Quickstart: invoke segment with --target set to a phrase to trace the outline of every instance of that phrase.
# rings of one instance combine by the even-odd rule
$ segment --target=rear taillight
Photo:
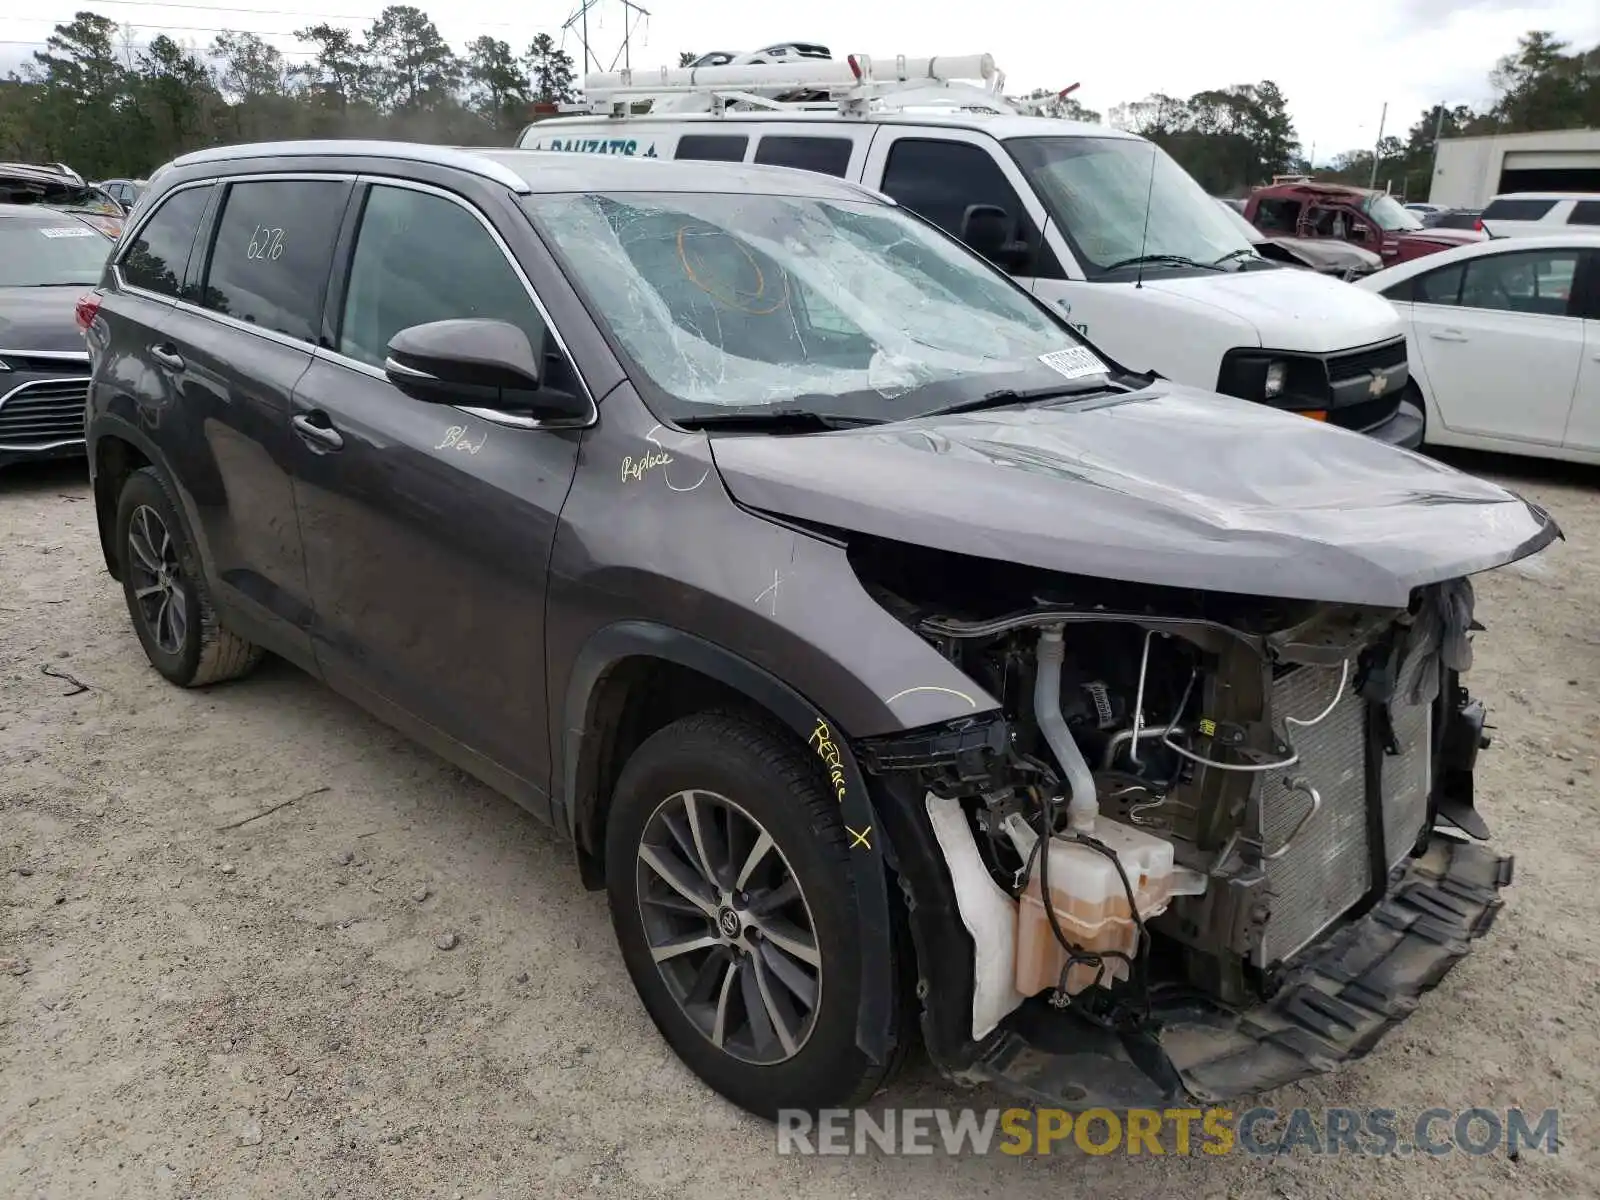
[[[1474,225],[1474,230],[1481,233],[1485,231],[1483,223],[1481,219],[1476,219]]]
[[[91,292],[81,297],[75,307],[75,319],[80,331],[86,333],[93,324],[100,308],[101,302],[101,295],[97,292]]]

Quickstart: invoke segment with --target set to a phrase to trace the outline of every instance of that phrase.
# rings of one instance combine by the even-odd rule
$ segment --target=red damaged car
[[[1269,235],[1303,238],[1333,238],[1356,244],[1379,254],[1385,267],[1459,245],[1484,240],[1485,235],[1476,231],[1425,227],[1419,217],[1389,194],[1352,186],[1304,181],[1278,183],[1257,189],[1247,200],[1244,215],[1256,228]]]

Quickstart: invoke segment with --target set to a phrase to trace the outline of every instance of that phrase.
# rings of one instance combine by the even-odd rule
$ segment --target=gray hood
[[[754,509],[899,541],[1086,576],[1211,591],[1401,607],[1414,587],[1479,572],[1530,555],[1561,535],[1550,516],[1501,487],[1373,439],[1259,405],[1162,383],[1134,395],[917,419],[848,431],[795,436],[715,436],[715,463],[734,498]]]

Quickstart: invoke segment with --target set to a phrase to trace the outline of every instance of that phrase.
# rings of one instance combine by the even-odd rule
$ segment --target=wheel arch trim
[[[857,1016],[856,1045],[875,1063],[886,1062],[893,1051],[893,952],[884,851],[885,833],[878,827],[867,784],[844,733],[821,708],[763,668],[722,647],[690,633],[651,621],[624,619],[593,632],[578,653],[568,677],[562,714],[560,773],[553,800],[555,822],[583,849],[583,831],[590,811],[601,802],[597,795],[584,804],[580,782],[592,769],[600,742],[587,734],[602,681],[612,668],[629,658],[653,658],[699,672],[748,697],[792,730],[816,756],[830,787],[838,797],[851,847],[851,865],[857,900],[862,998]]]

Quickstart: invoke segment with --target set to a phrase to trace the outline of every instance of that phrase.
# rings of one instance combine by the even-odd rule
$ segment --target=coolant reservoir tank
[[[1067,940],[1086,951],[1134,956],[1139,941],[1125,886],[1110,856],[1070,838],[1052,837],[1049,847],[1050,903]],[[1127,876],[1141,919],[1149,920],[1164,911],[1173,895],[1200,894],[1205,890],[1205,876],[1175,865],[1173,843],[1140,829],[1101,817],[1095,823],[1092,836],[1115,854]],[[1017,991],[1029,996],[1058,986],[1069,957],[1050,926],[1042,890],[1042,853],[1035,856],[1033,869],[1019,901],[1015,963]],[[1096,983],[1097,967],[1076,962],[1068,973],[1065,991],[1073,995]],[[1107,957],[1099,982],[1104,986],[1129,976],[1126,961]]]

